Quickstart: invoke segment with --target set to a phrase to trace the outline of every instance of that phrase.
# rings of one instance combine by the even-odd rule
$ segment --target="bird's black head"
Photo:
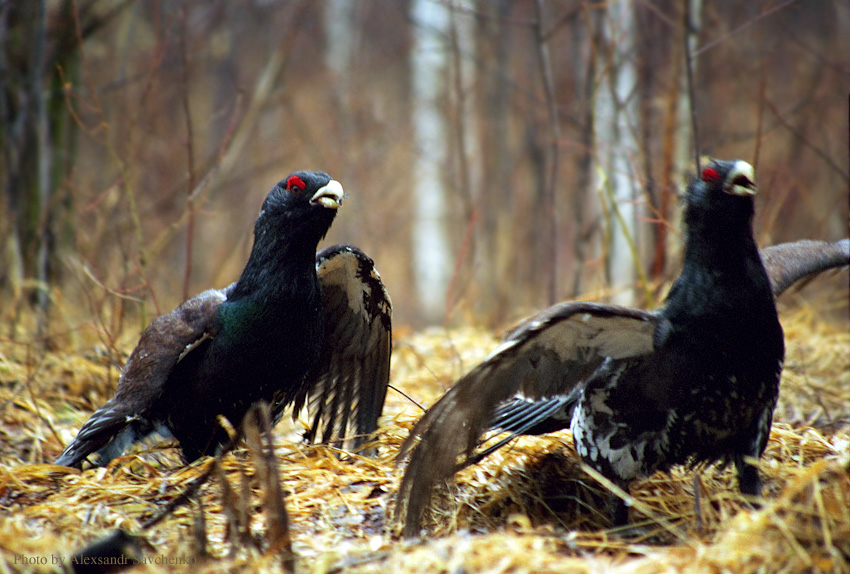
[[[265,199],[254,229],[254,243],[250,257],[234,290],[227,300],[238,299],[257,290],[282,288],[280,277],[295,277],[306,269],[314,273],[316,248],[318,243],[328,231],[343,200],[344,193],[341,185],[325,173],[300,171],[291,174],[275,186]]]
[[[315,248],[318,241],[324,237],[335,217],[344,197],[343,187],[324,172],[297,171],[291,174],[277,184],[270,192],[264,202],[255,226],[255,243],[268,241],[270,233],[273,238],[289,242],[305,242],[308,248],[313,250],[311,257],[315,254]]]
[[[710,228],[720,235],[735,230],[751,234],[751,223],[754,212],[754,197],[757,192],[753,167],[747,162],[740,160],[725,161],[707,158],[703,163],[699,176],[691,181],[685,195],[685,224],[690,231]]]

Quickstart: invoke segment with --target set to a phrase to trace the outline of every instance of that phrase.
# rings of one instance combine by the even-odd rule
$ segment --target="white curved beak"
[[[344,195],[343,189],[340,183],[335,180],[332,180],[316,192],[310,200],[312,204],[319,204],[328,209],[338,209],[341,205]]]

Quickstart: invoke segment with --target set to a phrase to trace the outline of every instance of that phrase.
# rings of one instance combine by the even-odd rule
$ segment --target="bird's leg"
[[[618,527],[627,526],[629,522],[629,511],[628,506],[624,500],[617,496],[612,494],[610,503],[613,526]]]
[[[612,522],[612,526],[616,528],[626,526],[629,524],[629,507],[624,499],[611,492],[609,495],[608,505]],[[630,491],[627,483],[622,484],[617,484],[627,493]]]
[[[739,485],[740,493],[754,497],[760,497],[762,484],[757,467],[749,463],[744,460],[745,455],[740,454],[736,454],[734,459]],[[753,500],[749,502],[753,508],[757,508],[761,505],[757,501]]]
[[[736,454],[734,458],[739,484],[739,488],[742,494],[757,496],[761,495],[761,480],[759,476],[758,470],[755,466],[744,461],[744,455]]]

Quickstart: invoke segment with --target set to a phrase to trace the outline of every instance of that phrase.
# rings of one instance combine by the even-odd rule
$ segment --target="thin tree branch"
[[[768,16],[793,4],[797,0],[786,0],[786,1],[769,9],[750,20],[745,22],[736,28],[723,35],[718,37],[696,50],[693,55],[694,57],[698,56],[707,51],[743,30],[762,20]]]
[[[797,138],[807,147],[809,148],[829,166],[834,171],[842,177],[846,181],[850,184],[850,176],[842,167],[835,163],[833,159],[825,152],[814,144],[803,134],[799,130],[793,126],[785,119],[772,101],[765,95],[763,100],[769,108],[784,127]]]

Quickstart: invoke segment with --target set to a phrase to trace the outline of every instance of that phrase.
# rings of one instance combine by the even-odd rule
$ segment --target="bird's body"
[[[721,461],[735,462],[742,493],[758,494],[761,488],[757,470],[748,459],[760,457],[765,447],[778,394],[785,344],[769,280],[752,236],[755,186],[751,167],[744,162],[712,162],[686,192],[685,226],[687,233],[683,270],[658,312],[591,303],[563,303],[545,310],[513,330],[502,345],[426,412],[402,447],[401,457],[411,452],[398,503],[406,511],[405,536],[416,535],[434,483],[456,471],[456,455],[467,453],[460,467],[476,462],[508,441],[511,436],[477,454],[473,452],[487,430],[506,430],[514,435],[546,432],[570,426],[578,455],[605,477],[624,488],[633,480],[678,464]],[[619,500],[613,513],[616,524],[628,520],[627,507]]]
[[[570,425],[577,450],[586,462],[623,487],[633,480],[682,463],[732,461],[738,470],[741,492],[759,495],[760,485],[756,469],[744,461],[747,457],[758,458],[766,446],[778,393],[784,353],[784,340],[767,275],[760,261],[746,212],[742,208],[742,220],[725,227],[719,224],[730,217],[729,209],[713,218],[704,205],[698,209],[689,203],[689,211],[699,214],[686,222],[689,238],[683,270],[657,314],[659,327],[655,330],[652,352],[642,356],[606,360],[586,381]]]
[[[219,421],[221,415],[237,428],[251,405],[261,400],[270,404],[275,422],[289,404],[303,405],[328,365],[320,364],[320,356],[329,364],[346,350],[326,349],[323,283],[317,273],[316,246],[330,227],[343,196],[341,185],[322,172],[296,172],[278,184],[268,196],[255,226],[255,241],[248,261],[238,281],[224,290],[208,290],[155,320],[143,334],[126,364],[114,396],[93,415],[55,463],[79,467],[87,456],[97,452],[99,465],[121,454],[129,444],[155,431],[177,438],[186,461],[210,454],[231,440]],[[380,413],[388,381],[386,375],[373,369],[363,369],[355,383],[381,399],[371,401],[368,414],[356,404],[356,395],[351,393],[338,412],[357,411],[371,426],[356,427],[357,432],[371,432]],[[349,328],[339,336],[343,345],[346,337],[358,340],[371,322],[381,320],[388,326],[391,308],[383,285],[373,296],[385,302],[386,317],[360,316],[361,301],[340,300],[336,306],[349,310],[350,316],[334,317],[335,322],[344,321]],[[380,344],[363,348],[354,361],[369,359],[379,364],[389,363],[389,331],[387,327],[374,336]],[[329,421],[330,434],[342,435],[350,425]],[[371,263],[358,249],[351,248],[339,257],[360,256]],[[332,279],[359,283],[360,279],[351,275]]]
[[[203,341],[175,367],[152,415],[162,421],[180,443],[185,457],[190,460],[206,454],[212,454],[211,446],[227,443],[227,433],[216,421],[220,414],[237,426],[252,403],[262,400],[270,404],[273,420],[279,420],[285,407],[295,398],[310,367],[316,362],[323,341],[324,321],[321,305],[321,293],[312,257],[308,264],[272,280],[277,290],[259,295],[253,290],[242,296],[237,292],[222,303],[218,310],[217,333]],[[199,428],[217,429],[214,437],[204,437]]]

